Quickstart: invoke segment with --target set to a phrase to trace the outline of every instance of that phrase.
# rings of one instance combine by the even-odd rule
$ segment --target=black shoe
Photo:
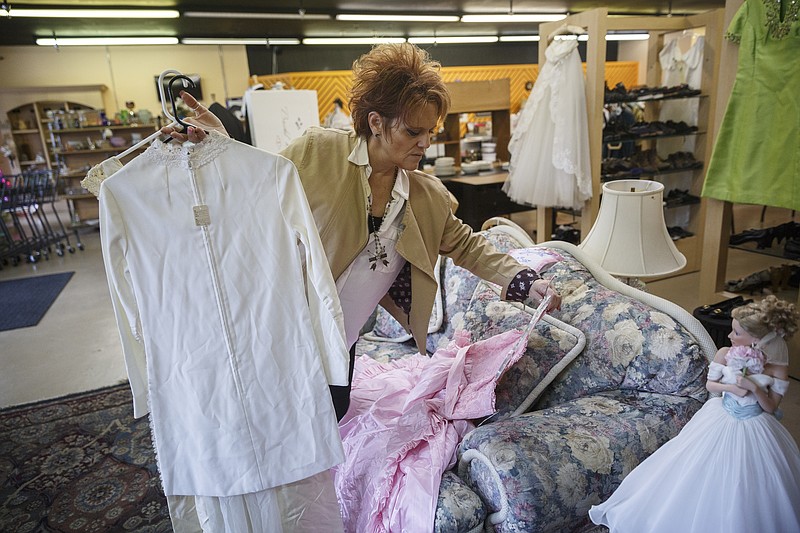
[[[765,270],[759,271],[740,279],[726,282],[726,290],[733,292],[742,292],[749,291],[751,295],[757,290],[761,290],[771,284],[771,277],[768,269]]]
[[[579,230],[567,225],[559,225],[551,236],[552,240],[559,240],[569,242],[577,245],[580,241],[580,232]]]
[[[783,256],[787,258],[794,259],[800,259],[800,238],[795,238],[788,239],[784,248]]]
[[[745,231],[731,236],[729,240],[729,245],[737,245],[766,238],[769,229],[749,229]]]

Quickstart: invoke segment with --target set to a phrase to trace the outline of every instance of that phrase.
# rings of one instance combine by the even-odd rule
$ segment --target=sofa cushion
[[[529,335],[528,345],[520,360],[507,370],[496,388],[496,413],[491,420],[499,420],[525,412],[563,369],[580,354],[586,340],[582,332],[545,314]],[[528,327],[535,309],[524,305],[500,300],[500,287],[480,280],[473,294],[468,309],[463,315],[460,326],[471,333],[473,341],[486,339],[512,329],[524,329]]]
[[[380,363],[385,363],[412,355],[418,352],[415,344],[412,339],[403,343],[366,340],[363,335],[356,343],[356,356],[366,356]]]
[[[688,396],[704,402],[707,397],[704,376],[708,363],[702,348],[693,335],[683,326],[669,315],[634,298],[603,286],[568,252],[560,251],[564,260],[552,266],[545,275],[562,296],[561,310],[553,313],[556,317],[585,333],[587,344],[582,354],[554,382],[537,403],[536,408],[551,406],[576,398],[619,388]]]
[[[464,437],[459,449],[459,474],[482,499],[490,514],[487,521],[495,526],[495,532],[544,531],[579,531],[589,526],[588,507],[607,499],[627,474],[661,445],[676,435],[702,404],[692,398],[643,392],[618,390],[577,399],[548,409],[526,413],[515,418],[481,426]]]

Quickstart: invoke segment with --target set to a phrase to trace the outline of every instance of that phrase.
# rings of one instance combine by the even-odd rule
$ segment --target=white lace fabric
[[[123,167],[122,163],[115,157],[111,157],[94,166],[88,171],[87,175],[80,183],[82,187],[86,189],[95,196],[99,196],[101,183],[106,179]]]
[[[157,164],[169,167],[186,169],[191,168],[197,169],[209,163],[218,157],[232,143],[231,139],[215,131],[211,131],[207,137],[198,144],[187,142],[180,144],[172,142],[164,142],[157,140],[141,155]]]
[[[213,130],[202,142],[196,144],[187,142],[182,144],[166,142],[156,140],[141,156],[161,165],[186,169],[191,168],[199,168],[217,158],[229,144],[231,139]],[[111,157],[92,167],[80,184],[84,188],[94,195],[99,196],[101,184],[106,179],[122,168],[123,164],[115,157]]]

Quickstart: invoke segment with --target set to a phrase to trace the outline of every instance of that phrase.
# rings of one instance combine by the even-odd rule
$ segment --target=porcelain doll
[[[800,531],[800,452],[794,439],[778,420],[780,402],[789,385],[787,340],[797,329],[798,314],[794,305],[770,295],[763,300],[734,309],[730,338],[732,346],[720,348],[709,368],[707,389],[722,396],[710,398],[676,437],[664,445],[632,471],[607,501],[590,509],[589,514],[594,523],[608,526],[612,533],[657,532],[707,533],[711,532],[742,533],[757,531],[779,532]]]

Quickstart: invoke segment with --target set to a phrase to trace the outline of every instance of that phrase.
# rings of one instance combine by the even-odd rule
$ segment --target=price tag
[[[207,205],[199,205],[193,206],[194,220],[196,226],[208,226],[210,223],[210,217],[209,210]]]

